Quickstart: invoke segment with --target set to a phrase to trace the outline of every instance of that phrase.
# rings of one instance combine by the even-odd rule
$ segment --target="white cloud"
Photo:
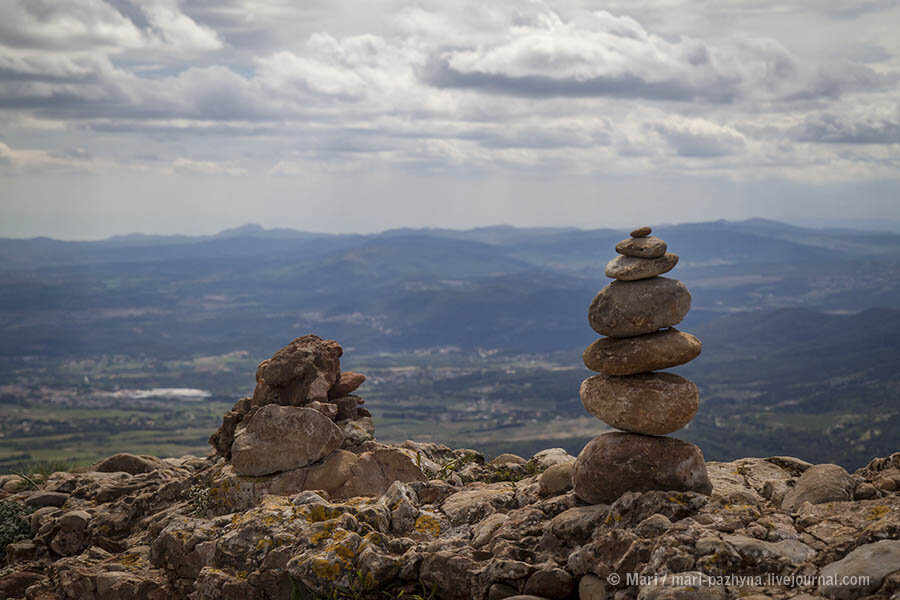
[[[882,177],[898,166],[873,148],[897,143],[897,43],[870,25],[879,14],[864,12],[855,20],[801,3],[777,11],[757,0],[706,3],[703,11],[682,0],[615,2],[598,12],[587,1],[525,3],[503,0],[491,3],[383,0],[363,6],[350,2],[290,2],[171,0],[21,0],[0,4],[0,118],[20,135],[41,140],[21,147],[45,147],[43,156],[3,153],[7,164],[60,167],[67,148],[85,148],[82,165],[114,165],[121,146],[137,156],[149,143],[160,160],[146,168],[165,172],[213,175],[304,177],[309,174],[396,169],[409,173],[516,173],[632,175],[662,171],[678,178],[711,173],[736,180],[766,176],[814,179],[830,160],[833,178]],[[818,55],[771,25],[777,19],[792,19],[798,31],[806,20],[853,28],[863,20],[872,42],[890,56],[875,66]],[[53,124],[67,140],[53,142],[42,123]],[[838,153],[847,143],[860,146],[851,159]],[[735,22],[726,32],[716,26],[725,15]]]
[[[204,52],[222,49],[224,45],[219,35],[211,28],[199,24],[180,10],[175,0],[139,0],[136,4],[146,17],[152,29],[151,39],[154,44],[175,52]]]

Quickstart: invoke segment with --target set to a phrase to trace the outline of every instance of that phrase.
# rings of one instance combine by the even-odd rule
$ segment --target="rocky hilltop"
[[[0,574],[0,598],[111,600],[455,599],[641,600],[746,598],[751,600],[900,598],[900,453],[874,460],[852,475],[835,465],[813,465],[793,457],[749,458],[727,463],[705,462],[710,489],[626,491],[602,503],[579,497],[572,488],[573,458],[560,449],[547,449],[527,459],[506,454],[487,462],[478,452],[427,443],[382,444],[374,440],[372,418],[355,392],[365,376],[340,370],[341,347],[335,342],[304,335],[259,365],[253,396],[239,400],[209,441],[215,450],[207,457],[160,458],[118,454],[78,472],[58,472],[41,481],[6,476],[0,504],[0,531],[7,565]]]

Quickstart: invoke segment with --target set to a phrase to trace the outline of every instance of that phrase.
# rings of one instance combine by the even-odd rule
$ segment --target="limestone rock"
[[[350,480],[353,475],[353,468],[359,462],[359,458],[356,454],[343,450],[336,450],[325,458],[322,463],[308,466],[304,482],[304,488],[308,490],[323,490],[330,495],[338,495],[337,491],[343,487],[346,482]]]
[[[562,448],[549,448],[536,453],[532,458],[533,462],[537,465],[540,470],[544,470],[554,465],[567,462],[571,462],[575,459]]]
[[[615,281],[606,286],[597,294],[589,308],[589,321],[592,328],[600,334],[615,337],[628,337],[655,332],[660,329],[673,326],[680,322],[690,309],[691,296],[684,284],[679,281],[663,277],[653,278],[629,282]]]
[[[779,542],[771,542],[740,535],[725,535],[722,540],[731,545],[749,564],[761,565],[769,561],[776,565],[798,565],[814,558],[817,552],[797,539],[783,540]]]
[[[311,401],[327,401],[329,392],[337,380],[340,367],[339,359],[342,354],[342,348],[334,340],[324,340],[314,335],[306,335],[294,340],[289,344],[275,353],[272,358],[262,362],[257,369],[257,380],[274,390],[279,404],[298,406]],[[253,405],[258,407],[257,396],[253,397]]]
[[[347,396],[335,399],[332,401],[337,409],[335,420],[340,421],[349,420],[353,420],[357,418],[358,408],[358,402],[359,398],[355,396]]]
[[[569,596],[574,588],[574,581],[571,575],[567,571],[557,568],[545,568],[536,571],[529,576],[523,589],[523,594],[535,596],[552,600],[562,600]]]
[[[651,278],[665,273],[672,270],[677,264],[679,259],[678,255],[671,253],[666,253],[660,257],[651,259],[628,256],[619,256],[609,261],[605,267],[605,276],[623,281],[632,281]]]
[[[652,584],[641,586],[636,600],[723,600],[727,597],[724,585],[703,572],[681,572],[667,575],[654,580]]]
[[[523,465],[527,463],[527,460],[517,455],[509,453],[505,453],[497,456],[490,461],[489,462],[490,465],[498,466],[505,465]]]
[[[607,600],[612,597],[606,582],[595,575],[589,574],[584,576],[579,580],[578,591],[578,596],[579,600]]]
[[[497,483],[477,485],[451,495],[443,502],[441,509],[450,519],[452,524],[456,525],[480,520],[500,509],[508,509],[515,506],[515,486],[509,483]]]
[[[256,411],[250,418],[245,428],[238,431],[231,451],[234,468],[239,475],[261,476],[306,466],[321,459],[340,447],[344,440],[341,430],[329,419],[316,410],[289,406],[266,405]]]
[[[351,475],[344,485],[337,489],[334,494],[336,498],[347,498],[359,496],[378,496],[384,493],[396,481],[406,483],[416,481],[427,481],[426,476],[416,464],[408,452],[397,448],[384,448],[360,454],[357,462],[349,466]]]
[[[145,473],[160,468],[167,466],[165,462],[156,457],[150,456],[141,456],[125,453],[119,453],[102,460],[95,464],[91,469],[98,472],[125,472],[131,474]]]
[[[623,240],[616,245],[615,249],[617,253],[627,256],[642,258],[657,258],[664,255],[668,245],[660,238],[653,236],[643,237],[633,237]]]
[[[697,386],[685,378],[669,373],[643,373],[619,377],[598,374],[583,381],[580,391],[580,396],[586,410],[612,427],[629,432],[653,435],[661,435],[676,431],[687,425],[696,413],[699,405],[699,392]]]
[[[900,540],[883,540],[858,547],[840,560],[830,563],[821,570],[819,576],[832,580],[819,586],[818,591],[826,596],[839,600],[850,600],[870,594],[880,588],[886,576],[894,572],[900,571]],[[857,577],[856,585],[848,585],[841,582],[842,577]]]
[[[565,492],[572,488],[572,471],[574,463],[574,459],[571,461],[557,464],[547,469],[541,474],[539,482],[541,493],[545,495],[557,495]]]
[[[31,586],[43,580],[45,575],[35,572],[24,571],[20,572],[14,572],[4,576],[0,577],[0,597],[5,598],[24,598],[26,590]]]
[[[596,504],[612,502],[628,491],[641,492],[655,490],[670,491],[691,491],[709,495],[712,490],[700,449],[694,445],[674,438],[658,437],[627,433],[613,432],[596,437],[588,443],[579,455],[573,469],[573,481],[575,494],[585,502]]]
[[[783,497],[782,508],[789,511],[795,510],[806,501],[815,504],[836,501],[844,501],[852,499],[854,483],[851,477],[842,467],[832,464],[819,464],[808,468],[800,477],[794,487]]]
[[[348,371],[341,372],[338,380],[330,390],[327,396],[331,399],[345,397],[351,394],[365,382],[366,376],[360,373]]]
[[[37,491],[30,494],[24,501],[25,505],[38,508],[45,507],[62,507],[66,502],[70,495],[66,493],[43,491]]]
[[[625,338],[606,337],[593,342],[583,353],[584,364],[590,369],[604,374],[620,376],[660,370],[684,364],[699,356],[703,344],[694,336],[671,328],[652,333]]]

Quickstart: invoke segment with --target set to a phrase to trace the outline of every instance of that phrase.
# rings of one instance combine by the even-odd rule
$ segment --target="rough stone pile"
[[[697,338],[674,328],[690,310],[691,295],[681,281],[659,276],[675,268],[679,256],[667,252],[667,243],[651,235],[651,227],[642,227],[631,232],[631,237],[615,245],[619,256],[607,263],[606,276],[616,279],[597,294],[588,310],[591,328],[604,336],[590,345],[583,354],[585,366],[601,374],[587,378],[582,384],[579,394],[587,411],[619,431],[603,434],[590,441],[581,452],[573,468],[574,492],[587,503],[610,503],[625,493],[658,490],[692,491],[709,495],[711,488],[702,453],[697,446],[674,438],[662,437],[686,426],[697,412],[700,392],[694,383],[678,375],[657,371],[690,362],[701,353],[701,343]]]
[[[220,470],[213,487],[214,499],[234,509],[250,507],[265,493],[287,495],[306,490],[323,491],[336,498],[383,493],[393,481],[415,481],[424,479],[424,475],[414,461],[414,454],[390,449],[374,441],[371,415],[362,405],[365,401],[352,393],[367,379],[362,374],[340,370],[341,347],[337,342],[307,335],[296,339],[259,365],[256,375],[256,387],[251,398],[242,398],[224,415],[222,426],[210,437],[210,443],[227,462]]]

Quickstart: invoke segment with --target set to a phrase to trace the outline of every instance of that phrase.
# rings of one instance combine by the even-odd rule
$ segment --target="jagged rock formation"
[[[291,495],[304,490],[320,490],[335,498],[382,494],[393,481],[411,482],[426,479],[412,452],[386,447],[374,441],[371,415],[362,405],[365,400],[351,394],[366,380],[363,374],[340,371],[341,347],[337,342],[307,335],[296,339],[259,365],[256,376],[256,386],[252,398],[242,398],[223,418],[223,425],[210,437],[210,443],[225,462],[212,475],[211,500],[225,509],[243,510],[255,505],[265,494]]]
[[[0,598],[39,600],[255,600],[340,599],[541,600],[786,599],[887,600],[900,592],[900,452],[874,460],[852,476],[836,465],[812,465],[796,458],[776,457],[701,465],[711,484],[710,494],[675,490],[623,491],[612,503],[586,503],[572,488],[573,458],[560,449],[543,450],[528,460],[505,453],[486,464],[480,453],[427,443],[381,444],[370,438],[347,442],[348,420],[324,406],[351,394],[362,378],[338,373],[340,346],[309,336],[295,340],[278,370],[291,376],[275,379],[261,366],[260,404],[236,408],[213,438],[216,452],[207,457],[159,458],[121,454],[105,459],[84,472],[54,473],[38,491],[0,492],[1,502],[30,507],[22,538],[5,547],[7,567],[0,574]],[[239,475],[236,465],[246,446],[276,444],[287,430],[301,450],[259,455],[269,475]],[[306,441],[300,433],[309,424],[317,424]],[[836,583],[840,577],[863,577],[852,584]],[[656,487],[671,487],[671,481],[658,480]]]
[[[674,438],[659,437],[686,427],[699,407],[699,390],[691,381],[674,374],[655,371],[687,363],[700,355],[701,344],[695,337],[672,328],[681,321],[690,309],[691,297],[686,287],[679,281],[658,276],[671,270],[678,263],[678,256],[667,252],[667,243],[650,235],[651,227],[640,227],[615,247],[620,256],[607,263],[606,276],[617,279],[598,292],[589,309],[589,321],[592,328],[606,337],[593,342],[583,353],[585,366],[600,373],[585,380],[579,391],[585,410],[621,432],[607,433],[591,439],[580,454],[573,467],[574,492],[584,501],[598,504],[613,502],[624,493],[657,490],[693,491],[708,495],[712,488],[707,475],[702,453],[695,445]]]

